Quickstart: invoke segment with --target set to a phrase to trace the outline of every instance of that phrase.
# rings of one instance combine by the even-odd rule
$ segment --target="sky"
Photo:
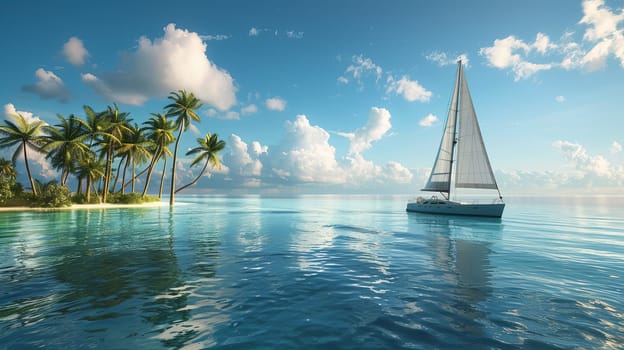
[[[4,117],[16,113],[54,125],[58,114],[84,117],[84,104],[100,111],[115,103],[140,125],[153,113],[163,113],[170,92],[183,89],[194,93],[205,105],[198,111],[202,120],[182,136],[181,152],[196,146],[196,139],[215,132],[227,143],[220,169],[211,169],[188,193],[321,193],[416,194],[428,178],[440,141],[457,69],[456,60],[461,57],[489,157],[503,195],[534,193],[624,193],[624,116],[620,105],[624,88],[624,0],[492,1],[189,1],[174,3],[167,1],[46,2],[25,0],[6,3],[0,15],[2,38],[0,96]],[[42,155],[34,154],[31,163],[35,177],[43,180],[57,179],[59,174]],[[178,161],[179,184],[187,183],[198,174],[202,166],[190,167],[191,159],[183,155]],[[23,161],[16,166],[25,184]],[[0,150],[0,157],[9,158],[12,150]]]

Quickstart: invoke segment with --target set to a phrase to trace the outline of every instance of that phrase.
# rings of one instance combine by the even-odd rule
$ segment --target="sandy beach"
[[[129,208],[140,208],[159,207],[168,205],[168,203],[164,201],[157,202],[149,202],[138,204],[111,204],[107,203],[97,204],[75,204],[69,207],[52,208],[30,207],[18,206],[20,207],[0,207],[0,212],[25,211],[47,211],[70,210],[97,209]]]

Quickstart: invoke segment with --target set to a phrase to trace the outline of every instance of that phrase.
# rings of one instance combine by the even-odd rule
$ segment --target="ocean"
[[[406,196],[316,196],[286,198],[207,196],[178,196],[176,207],[0,213],[0,349],[91,349],[504,349],[623,349],[624,345],[624,198],[611,196],[577,197],[509,197],[502,219],[441,216],[405,212]]]

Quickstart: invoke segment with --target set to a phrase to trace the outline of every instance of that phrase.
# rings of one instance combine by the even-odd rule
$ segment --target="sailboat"
[[[493,173],[480,130],[461,61],[459,59],[457,74],[451,103],[442,138],[434,164],[428,180],[422,191],[436,192],[440,193],[441,197],[434,195],[429,198],[419,197],[414,201],[408,202],[406,211],[411,212],[458,215],[501,217],[505,206]],[[498,197],[489,202],[465,201],[451,200],[451,194],[455,194],[457,188],[463,188],[489,190],[494,190],[498,191]]]

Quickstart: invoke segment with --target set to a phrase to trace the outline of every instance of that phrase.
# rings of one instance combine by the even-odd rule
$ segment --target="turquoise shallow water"
[[[302,348],[385,349],[407,348],[424,349],[489,348],[512,349],[622,349],[624,341],[624,199],[612,197],[531,199],[510,197],[502,220],[447,217],[404,212],[406,197],[310,196],[291,198],[180,196],[177,207],[68,211],[37,213],[0,213],[0,349],[62,348],[151,349],[167,348],[288,349]]]

